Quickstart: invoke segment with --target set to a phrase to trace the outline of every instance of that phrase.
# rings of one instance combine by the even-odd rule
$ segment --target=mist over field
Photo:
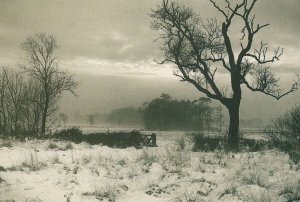
[[[75,121],[77,115],[85,115],[95,113],[106,114],[115,109],[126,107],[141,107],[146,102],[158,97],[163,93],[166,93],[177,99],[197,99],[204,96],[204,95],[200,93],[189,84],[180,82],[177,78],[161,78],[151,77],[145,78],[133,77],[90,75],[85,74],[81,75],[79,74],[75,77],[81,82],[78,91],[78,97],[74,99],[73,95],[65,94],[60,103],[60,110],[64,113],[68,114],[70,119],[70,124],[72,124],[72,119],[75,123],[80,121],[83,125],[88,123],[87,115]],[[298,99],[299,97],[298,93],[292,94],[278,101],[259,93],[253,93],[247,90],[243,91],[243,97],[241,107],[241,116],[243,120],[256,119],[258,122],[262,121],[266,124],[272,119],[286,111],[286,107],[290,108],[299,103]],[[225,107],[223,110],[224,115],[228,115]],[[213,102],[213,105],[218,106],[219,102]]]

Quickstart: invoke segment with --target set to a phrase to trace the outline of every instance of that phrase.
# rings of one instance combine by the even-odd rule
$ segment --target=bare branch
[[[216,9],[217,7],[217,10],[221,12],[228,21],[228,14],[226,14],[224,10],[223,10],[217,5],[215,1],[211,0],[210,1],[213,5]]]
[[[268,48],[267,43],[265,43],[261,42],[260,45],[259,49],[254,49],[254,54],[250,54],[250,53],[245,54],[245,56],[255,59],[259,64],[273,63],[271,62],[277,61],[279,60],[283,53],[284,49],[279,47],[275,50],[271,59],[267,59]]]
[[[281,89],[279,89],[276,91],[269,91],[265,89],[256,88],[252,86],[245,80],[243,82],[247,87],[249,89],[254,92],[260,92],[272,97],[278,100],[285,96],[298,90],[299,88],[299,83],[297,82],[293,83],[291,88],[288,90],[284,92],[283,93]]]
[[[299,81],[294,81],[294,82],[289,90],[285,92],[284,93],[282,89],[280,89],[278,83],[279,79],[275,77],[274,73],[271,72],[269,67],[264,67],[257,65],[259,66],[253,67],[253,65],[250,69],[250,72],[252,80],[252,84],[251,84],[247,81],[245,77],[243,77],[242,83],[246,85],[251,91],[261,92],[272,97],[277,99],[278,100],[283,97],[297,90],[298,90],[299,85]]]

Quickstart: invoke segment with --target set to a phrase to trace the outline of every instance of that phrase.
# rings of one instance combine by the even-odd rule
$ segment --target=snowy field
[[[300,200],[300,165],[291,163],[287,155],[277,150],[273,150],[257,152],[227,153],[220,151],[206,153],[202,152],[192,152],[192,146],[190,140],[184,136],[185,132],[159,132],[157,139],[158,147],[138,149],[133,148],[119,149],[98,145],[91,146],[85,143],[77,144],[65,142],[43,141],[34,140],[25,142],[0,140],[0,201],[24,201],[28,202],[47,201],[52,202],[69,201],[73,202],[114,201],[138,202],[157,201],[165,202],[170,201],[255,201],[259,202],[288,201],[295,201]],[[185,137],[184,145],[179,139]]]

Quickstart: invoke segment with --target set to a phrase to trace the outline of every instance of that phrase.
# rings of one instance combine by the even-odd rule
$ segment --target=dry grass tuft
[[[34,155],[31,151],[29,154],[29,158],[27,155],[24,161],[19,165],[14,165],[8,168],[8,170],[13,171],[37,171],[43,169],[47,167],[47,163],[39,161],[37,156],[37,152],[34,153]]]
[[[58,146],[55,142],[51,142],[47,145],[47,149],[57,149],[58,147]]]

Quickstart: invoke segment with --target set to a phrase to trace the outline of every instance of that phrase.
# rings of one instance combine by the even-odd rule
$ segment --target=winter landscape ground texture
[[[89,202],[96,201],[159,201],[163,202],[172,201],[258,201],[265,202],[272,201],[296,201],[300,199],[300,165],[290,161],[288,155],[276,150],[269,150],[257,152],[226,153],[222,151],[208,152],[193,152],[190,140],[183,132],[160,132],[157,137],[158,147],[138,149],[132,148],[120,149],[97,145],[92,146],[85,143],[77,144],[66,142],[31,140],[26,142],[1,140],[0,145],[0,201],[47,201],[52,202],[65,201],[80,202],[85,201]]]

